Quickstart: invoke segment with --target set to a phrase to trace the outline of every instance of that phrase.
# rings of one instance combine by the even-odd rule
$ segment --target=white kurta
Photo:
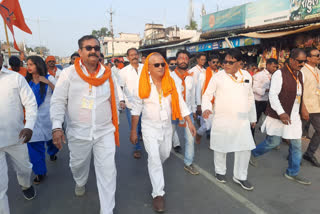
[[[143,67],[143,64],[139,64],[138,71],[136,71],[134,67],[130,64],[129,65],[125,67],[119,71],[119,77],[118,81],[120,86],[123,88],[123,94],[119,94],[120,101],[121,100],[125,100],[126,106],[130,109],[132,109],[133,104],[134,100],[134,96],[137,96],[137,92],[139,81],[139,76]]]
[[[185,78],[186,94],[186,99],[185,101],[189,110],[194,113],[196,112],[197,108],[195,101],[195,84],[193,76],[188,76]],[[174,79],[177,90],[182,94],[183,88],[182,81],[180,77],[174,72],[171,72],[170,74],[173,79]]]
[[[193,73],[193,76],[195,84],[196,86],[198,83],[198,81],[200,73],[205,73],[206,69],[205,71],[205,68],[201,67],[198,65],[195,66],[188,71],[189,73]]]
[[[255,148],[255,144],[250,129],[250,122],[256,122],[256,111],[254,101],[254,96],[252,90],[252,79],[248,71],[242,70],[243,76],[238,72],[236,74],[238,81],[242,79],[249,82],[240,83],[233,81],[227,73],[223,70],[213,76],[202,98],[202,111],[208,110],[212,111],[212,105],[211,101],[213,96],[215,96],[215,107],[213,110],[213,115],[210,144],[210,148],[216,151],[224,153],[240,151],[251,150]]]
[[[290,117],[291,123],[290,125],[286,125],[282,123],[280,119],[275,119],[269,116],[267,116],[264,122],[261,127],[262,132],[266,132],[269,136],[280,136],[286,139],[300,139],[302,136],[302,124],[299,111],[300,105],[296,100],[293,106]],[[285,112],[280,102],[279,97],[279,93],[281,92],[282,84],[282,75],[280,69],[274,73],[272,77],[270,90],[269,95],[269,99],[271,107],[276,111],[279,116]],[[301,95],[302,91],[301,83],[299,86],[299,90],[297,90],[297,94]]]
[[[48,84],[48,86],[46,96],[44,102],[39,106],[38,110],[37,119],[33,130],[33,134],[31,140],[28,142],[31,142],[48,141],[52,139],[52,125],[50,117],[50,103],[53,91],[52,90]],[[56,83],[56,81],[54,77],[50,75],[48,79],[54,86]]]
[[[266,91],[270,89],[271,76],[270,72],[268,72],[265,68],[264,70],[259,72],[253,76],[253,91],[255,98],[255,100],[260,101],[268,101],[268,97],[269,93]]]
[[[37,105],[35,97],[31,89],[23,76],[18,73],[2,68],[0,72],[0,117],[1,121],[0,126],[0,148],[10,146],[18,143],[19,139],[19,134],[22,129],[25,128],[33,129],[37,116]],[[25,108],[25,116],[26,122],[24,126],[23,122],[24,118],[23,107]]]
[[[73,65],[64,70],[61,74],[57,83],[51,100],[50,113],[52,124],[52,129],[57,128],[62,128],[62,124],[64,121],[65,112],[68,116],[67,126],[67,135],[75,137],[84,140],[89,140],[96,139],[102,136],[115,131],[115,128],[112,123],[111,100],[110,85],[108,79],[104,84],[97,87],[92,86],[92,91],[90,94],[89,84],[83,80],[81,78],[77,73]],[[116,103],[120,103],[117,94],[117,85],[114,81],[114,87],[116,99]],[[97,76],[97,78],[101,77],[104,73],[105,69],[102,65]],[[80,63],[81,68],[85,75],[89,75],[85,67]],[[84,104],[84,101],[92,103],[91,108],[87,108]]]

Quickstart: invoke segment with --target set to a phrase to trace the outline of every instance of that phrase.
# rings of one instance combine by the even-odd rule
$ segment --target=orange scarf
[[[105,71],[102,77],[100,78],[96,78],[95,76],[97,75],[97,71],[99,71],[101,66],[99,62],[98,68],[94,75],[86,76],[83,72],[80,66],[80,58],[77,58],[74,63],[75,69],[80,78],[91,85],[96,86],[96,87],[102,85],[105,81],[109,80],[111,96],[111,102],[112,118],[112,122],[115,128],[116,129],[114,133],[115,137],[115,142],[118,147],[120,144],[119,139],[119,135],[118,118],[116,100],[115,96],[114,85],[111,75],[111,70],[107,67],[105,65]]]
[[[178,119],[181,120],[183,119],[181,115],[179,103],[179,98],[177,90],[174,81],[170,75],[168,64],[166,62],[165,69],[165,73],[162,79],[162,85],[161,83],[163,94],[163,96],[166,97],[171,94],[172,119],[174,120]],[[157,53],[152,53],[150,54],[149,54],[142,69],[139,81],[139,97],[142,99],[148,98],[150,96],[151,90],[149,71],[148,66],[149,68],[149,59],[152,55]]]
[[[194,73],[189,74],[187,70],[184,74],[180,74],[182,73],[178,72],[177,67],[174,71],[178,77],[182,80],[182,85],[183,89],[182,94],[185,102],[186,100],[186,91],[185,78],[188,76],[192,76],[193,74]]]
[[[49,69],[48,67],[48,72],[51,76],[55,77],[57,69],[57,67],[56,68],[55,66],[54,71],[50,70]]]
[[[213,76],[213,72],[211,68],[209,66],[206,70],[206,74],[204,75],[206,75],[204,85],[202,91],[202,95],[204,94],[212,77]],[[211,101],[212,105],[214,102],[215,96],[214,98],[213,96],[213,99]]]
[[[20,74],[25,77],[26,77],[27,73],[27,69],[24,67],[20,67],[19,71],[17,72]],[[9,70],[13,71],[12,68],[9,68]]]

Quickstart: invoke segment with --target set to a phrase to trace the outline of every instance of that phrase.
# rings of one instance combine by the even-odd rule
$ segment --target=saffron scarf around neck
[[[41,95],[40,88],[40,82],[37,84],[35,84],[32,80],[29,81],[29,85],[33,92],[35,96],[37,103],[39,109],[40,106],[44,101],[47,93],[48,87],[47,83],[46,85],[45,83],[45,89],[44,94]],[[49,75],[46,75],[45,78],[48,79]]]
[[[80,58],[77,58],[74,63],[75,69],[80,78],[86,82],[90,85],[97,87],[101,85],[106,81],[109,80],[111,99],[111,100],[112,122],[115,128],[115,133],[114,131],[115,138],[115,142],[117,146],[120,146],[119,134],[118,117],[117,107],[115,95],[114,83],[111,76],[111,69],[104,65],[105,71],[101,78],[97,78],[94,76],[88,76],[84,74],[82,69],[80,65]],[[97,69],[99,71],[101,66],[99,62]]]
[[[164,59],[165,65],[165,72],[161,82],[162,92],[163,90],[163,96],[166,97],[171,94],[172,119],[174,120],[178,119],[181,120],[183,119],[181,115],[180,107],[179,102],[179,98],[177,90],[174,81],[170,75],[170,73],[168,65]],[[139,96],[141,99],[145,99],[149,97],[151,92],[151,87],[149,69],[149,60],[151,56],[155,54],[160,54],[155,52],[150,54],[149,54],[142,69],[141,74],[139,80],[139,89],[138,87]]]
[[[209,66],[206,70],[206,74],[204,75],[206,75],[204,85],[202,91],[202,95],[204,94],[206,90],[213,75],[213,72],[211,68]],[[211,101],[212,105],[214,102],[215,97],[213,97]]]
[[[48,72],[51,76],[55,77],[57,69],[57,67],[55,67],[54,70],[55,71],[53,71],[49,69],[48,68]]]
[[[182,85],[183,89],[181,93],[182,93],[184,100],[185,102],[186,100],[186,87],[185,80],[187,76],[192,76],[193,74],[192,72],[191,74],[187,71],[185,71],[184,74],[182,74],[178,71],[177,67],[174,71],[178,77],[182,80]]]

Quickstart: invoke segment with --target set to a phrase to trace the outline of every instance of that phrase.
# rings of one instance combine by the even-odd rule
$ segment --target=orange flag
[[[13,26],[15,26],[27,33],[32,34],[32,33],[28,26],[26,25],[24,17],[18,0],[3,0],[0,4],[0,13],[11,32],[13,36],[15,49],[19,50],[15,40]]]

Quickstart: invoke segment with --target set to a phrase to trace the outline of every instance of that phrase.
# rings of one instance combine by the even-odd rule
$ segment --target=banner
[[[186,49],[188,52],[193,53],[208,51],[216,50],[221,49],[230,48],[225,40],[219,40],[217,41],[204,43],[195,45],[187,46]],[[257,45],[261,43],[260,39],[245,37],[238,37],[229,39],[229,40],[233,47],[241,47],[246,46]]]
[[[209,14],[202,17],[202,30],[203,32],[214,31],[220,31],[241,28],[245,26],[245,21],[246,5],[242,5],[240,6],[239,6],[224,10]]]
[[[261,1],[252,2],[247,4],[246,11],[246,27],[252,27],[269,24],[284,21],[288,21],[290,17],[290,0],[259,0]]]

